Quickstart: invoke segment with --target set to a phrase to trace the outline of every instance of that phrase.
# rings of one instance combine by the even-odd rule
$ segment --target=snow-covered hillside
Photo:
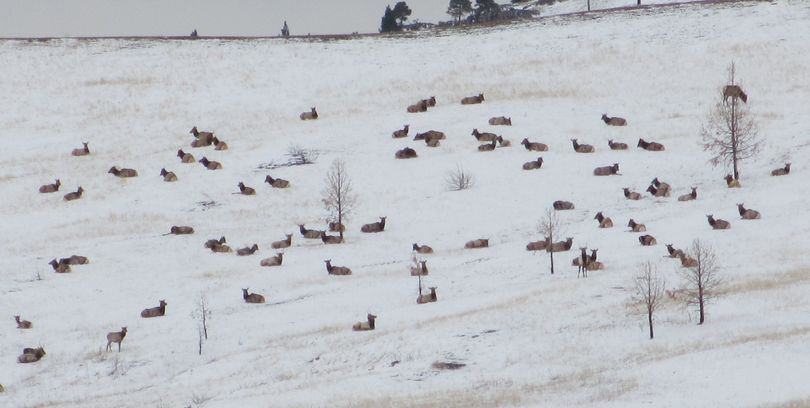
[[[596,19],[553,19],[473,31],[345,41],[3,41],[0,111],[2,218],[0,293],[0,384],[0,407],[214,407],[409,406],[420,407],[575,406],[757,407],[809,399],[807,345],[810,335],[808,194],[803,163],[810,157],[807,121],[810,3],[785,1],[708,5],[632,13],[607,13]],[[726,282],[724,295],[709,307],[706,325],[697,326],[693,311],[671,303],[659,314],[655,340],[648,341],[643,317],[629,307],[640,262],[655,261],[671,287],[679,286],[677,261],[664,258],[666,242],[685,249],[696,237],[716,248]],[[727,170],[710,166],[697,136],[734,60],[766,145],[758,160],[742,163],[742,189],[727,189],[722,178]],[[335,158],[344,160],[359,198],[343,245],[327,245],[300,237],[296,224],[322,229],[327,215],[321,201],[326,172]],[[548,254],[527,252],[526,243],[541,239],[537,224],[555,199],[575,202],[576,210],[559,213],[575,250],[556,255],[557,274],[548,274]],[[417,279],[409,275],[413,242],[432,246],[425,286],[437,286],[438,302],[417,306]],[[581,280],[569,265],[581,245],[597,249],[606,269]],[[262,164],[283,161],[290,144],[319,151],[316,164],[265,170]],[[673,198],[625,200],[622,187],[643,191],[655,176],[674,185]],[[208,340],[197,355],[197,322],[191,317],[202,291],[212,310]],[[230,150],[191,149],[189,129],[196,125],[228,142]],[[257,243],[260,251],[252,257],[210,253],[202,243],[224,235],[233,249]],[[453,193],[444,187],[445,173],[459,165],[476,175],[474,188]],[[472,129],[502,133],[514,146],[479,153]],[[295,233],[280,268],[260,268],[260,260],[275,254],[269,244]],[[659,245],[643,248],[625,226],[629,218],[645,223]],[[56,275],[46,262],[76,253],[92,261]],[[223,163],[222,171],[179,162],[177,148]],[[449,135],[436,149],[410,139],[431,128]],[[128,326],[121,352],[105,352],[106,333]],[[48,354],[36,364],[16,363],[22,348],[42,346]],[[406,114],[406,106],[434,94],[439,104],[425,113]],[[168,302],[166,317],[143,319],[138,313],[164,299]],[[376,331],[353,332],[350,327],[370,313],[378,315]],[[634,148],[639,137],[666,144],[666,152],[654,153]],[[112,165],[137,169],[140,177],[120,180],[106,172]],[[385,232],[363,235],[359,227],[387,215]],[[740,221],[736,202],[761,211],[762,220]],[[529,153],[518,144],[524,138],[549,144],[549,152]],[[713,231],[705,221],[708,213],[732,222],[731,230]],[[620,176],[593,177],[593,167],[620,163]],[[327,276],[325,260],[353,269],[352,276]],[[603,113],[628,118],[626,128],[609,127],[599,120]],[[273,189],[262,182],[267,174],[290,180],[290,189]],[[266,296],[265,305],[243,303],[242,287]],[[615,228],[599,229],[592,217],[600,210],[613,219]],[[419,152],[415,160],[394,160],[394,152],[409,145]],[[597,146],[594,154],[574,153],[571,138]],[[164,236],[172,225],[194,226],[194,235]],[[510,115],[512,127],[489,127],[487,118]],[[539,156],[546,160],[541,170],[523,171],[520,165]],[[789,161],[795,166],[787,177],[771,177],[769,172]],[[62,179],[59,193],[39,194],[38,186]],[[488,237],[490,248],[467,250],[465,241]],[[11,317],[18,314],[34,323],[31,330],[17,330]],[[483,104],[461,106],[460,98],[483,92]],[[699,199],[684,203],[675,198],[696,185]],[[391,132],[409,123],[411,138],[392,140]],[[87,140],[93,154],[82,158],[69,154]],[[257,189],[256,196],[235,195],[239,181]],[[628,151],[609,151],[608,138],[631,144]],[[456,371],[433,368],[435,361],[467,364]],[[166,184],[158,174],[163,167],[176,173],[179,181]],[[298,115],[316,105],[318,121],[300,121]],[[61,196],[83,186],[82,199],[66,203]]]

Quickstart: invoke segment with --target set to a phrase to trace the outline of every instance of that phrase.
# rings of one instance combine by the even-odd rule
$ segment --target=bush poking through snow
[[[449,191],[458,191],[465,190],[474,186],[475,182],[475,178],[473,174],[460,166],[458,166],[453,170],[448,170],[445,179],[445,185]]]

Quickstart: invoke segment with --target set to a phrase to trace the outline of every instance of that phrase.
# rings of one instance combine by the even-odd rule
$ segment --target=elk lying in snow
[[[570,250],[573,242],[573,238],[568,237],[565,241],[559,241],[551,244],[547,250],[550,252],[562,252]]]
[[[523,170],[529,170],[538,169],[542,168],[543,160],[542,156],[537,158],[539,159],[532,161],[527,162],[522,165]]]
[[[55,183],[42,185],[39,189],[40,194],[41,193],[49,193],[58,191],[60,186],[61,186],[61,182],[58,178],[57,180],[56,178]]]
[[[593,170],[593,174],[596,176],[601,176],[618,175],[619,167],[619,163],[615,163],[610,166],[604,166],[598,167]]]
[[[237,249],[236,254],[239,256],[245,256],[252,255],[259,249],[257,244],[254,243],[253,245],[249,247],[245,247]]]
[[[408,136],[409,130],[409,125],[407,124],[405,125],[404,125],[403,129],[397,130],[392,133],[392,138],[403,138]]]
[[[209,160],[205,157],[204,157],[197,162],[201,163],[204,166],[209,170],[215,170],[222,169],[223,167],[220,162],[215,161],[211,161]]]
[[[188,234],[192,234],[195,232],[194,231],[193,227],[187,226],[172,226],[170,229],[170,234],[179,235]]]
[[[352,328],[353,331],[367,331],[375,329],[375,320],[377,316],[370,314],[368,314],[367,318],[367,322],[358,322],[353,325]]]
[[[660,181],[656,176],[651,182],[651,185],[655,186],[657,188],[666,190],[667,192],[671,191],[671,187],[668,183]]]
[[[224,244],[219,244],[211,247],[210,250],[215,253],[228,253],[232,252],[232,250],[228,245]]]
[[[683,251],[679,249],[675,249],[672,244],[666,244],[667,249],[670,258],[678,258],[684,253]]]
[[[482,144],[478,146],[478,151],[483,152],[490,151],[494,151],[496,146],[496,140],[494,140],[490,143]]]
[[[481,93],[477,96],[473,96],[467,97],[462,98],[461,103],[462,105],[473,104],[479,104],[483,102],[484,101],[484,97],[483,93]]]
[[[422,140],[443,140],[447,138],[444,132],[432,130],[428,130],[428,131],[416,134],[413,140],[415,141]]]
[[[324,260],[328,274],[333,275],[339,275],[343,276],[352,274],[351,268],[339,266],[335,266],[331,265],[331,260]]]
[[[419,265],[416,266],[411,268],[411,276],[425,276],[429,274],[429,271],[426,265],[427,260],[421,260],[423,261],[419,261]]]
[[[609,141],[608,139],[608,144],[611,150],[627,150],[629,146],[625,143],[619,142],[614,142],[611,138]]]
[[[195,137],[195,141],[192,143],[192,147],[202,147],[211,145],[213,140],[214,134],[211,132],[203,131],[202,133],[200,130],[199,132],[195,125],[189,132]]]
[[[637,223],[631,218],[629,221],[627,226],[631,229],[630,232],[645,232],[647,227],[643,224]]]
[[[59,262],[64,263],[70,265],[78,265],[89,264],[90,262],[89,258],[88,258],[84,256],[74,255],[69,256],[71,257],[65,258],[60,258]]]
[[[261,295],[256,293],[248,293],[248,288],[244,288],[242,289],[243,293],[243,298],[246,303],[263,303],[265,302],[265,298]]]
[[[372,233],[381,232],[385,229],[386,217],[380,217],[380,221],[363,225],[361,228],[361,232],[368,233]]]
[[[305,228],[305,224],[299,224],[299,230],[301,234],[304,238],[311,239],[320,239],[322,231],[318,230],[313,230]]]
[[[665,187],[657,187],[653,185],[650,185],[646,191],[650,193],[654,196],[657,197],[666,197],[670,196],[670,189]]]
[[[678,255],[678,257],[681,262],[681,266],[683,267],[690,268],[698,266],[698,264],[697,260],[693,258],[682,252]]]
[[[692,189],[691,193],[682,195],[678,197],[678,201],[689,201],[694,200],[697,198],[697,194],[696,187],[692,187]]]
[[[245,195],[255,195],[255,189],[247,186],[242,182],[238,183],[238,185],[240,192],[240,194]]]
[[[425,245],[420,246],[416,243],[413,243],[412,250],[418,253],[423,254],[429,254],[433,253],[433,249],[429,246]]]
[[[483,248],[488,247],[488,239],[474,239],[476,240],[472,240],[465,243],[465,248],[470,249],[479,248]]]
[[[22,353],[18,358],[18,363],[31,363],[39,361],[46,353],[42,347],[40,347],[35,349],[31,348],[25,348]]]
[[[133,169],[125,168],[119,169],[115,166],[112,166],[108,172],[108,174],[112,174],[117,177],[122,178],[137,177],[138,175],[137,171]]]
[[[627,123],[625,119],[620,117],[609,117],[605,114],[603,114],[601,118],[604,122],[606,124],[612,126],[625,126]]]
[[[657,244],[656,240],[653,236],[649,235],[643,235],[638,237],[638,239],[642,246],[653,246]]]
[[[648,142],[643,139],[644,138],[639,138],[639,140],[637,146],[645,150],[650,151],[664,151],[665,149],[664,145],[660,143],[656,142]]]
[[[729,188],[737,188],[741,187],[741,182],[740,184],[739,180],[733,178],[731,174],[727,174],[724,179],[726,181],[728,189]]]
[[[64,198],[65,201],[71,201],[73,200],[80,199],[82,196],[84,190],[80,185],[77,190],[76,192],[72,192],[65,194],[63,198]]]
[[[284,240],[276,241],[271,244],[272,249],[278,249],[287,248],[291,246],[291,242],[292,234],[286,234],[285,233],[286,237]]]
[[[222,235],[220,239],[210,239],[205,242],[204,247],[208,249],[210,249],[214,247],[215,246],[221,245],[226,243],[226,238]]]
[[[529,151],[546,151],[548,150],[548,146],[546,144],[538,142],[531,142],[527,139],[529,138],[524,138],[521,144],[524,145],[525,149]]]
[[[181,162],[184,163],[194,163],[195,159],[193,155],[189,153],[185,153],[182,149],[178,149],[177,156],[177,157],[181,158]]]
[[[339,244],[343,242],[343,239],[339,236],[332,236],[328,235],[324,232],[322,232],[321,235],[321,239],[323,243],[328,244]]]
[[[791,163],[786,163],[784,167],[773,170],[771,173],[772,176],[780,176],[789,174],[790,172]]]
[[[283,253],[279,252],[277,252],[276,256],[266,258],[262,260],[261,259],[260,265],[264,267],[277,266],[278,266],[282,265],[283,259]]]
[[[301,120],[314,120],[318,119],[318,114],[315,107],[312,107],[310,111],[301,113],[299,116]]]
[[[741,204],[737,204],[739,213],[742,219],[750,220],[753,219],[760,219],[760,214],[758,211],[751,209],[745,209],[744,204],[740,203]]]
[[[580,153],[593,153],[595,149],[594,150],[594,146],[587,144],[579,144],[577,140],[578,139],[571,139],[575,152]]]
[[[21,320],[19,315],[15,315],[14,318],[17,324],[17,328],[20,329],[28,329],[32,328],[32,324],[30,321],[26,320]]]
[[[431,147],[437,147],[440,145],[440,141],[441,140],[437,139],[426,138],[425,140],[426,146]]]
[[[594,219],[596,219],[597,220],[599,224],[599,228],[611,228],[613,227],[613,223],[610,217],[605,217],[601,211],[595,215]]]
[[[729,229],[731,224],[727,221],[720,219],[716,219],[711,215],[707,215],[707,219],[709,224],[711,225],[713,229]]]
[[[426,100],[421,100],[415,104],[411,105],[409,105],[406,109],[408,113],[411,113],[426,112],[428,108],[428,105]]]
[[[212,143],[217,151],[227,150],[229,148],[228,147],[227,143],[213,136]]]
[[[728,102],[727,101],[730,96],[733,99],[737,98],[741,99],[745,103],[747,103],[747,96],[745,92],[737,85],[726,85],[723,90],[723,96],[724,102]]]
[[[640,200],[641,198],[641,194],[636,192],[632,192],[629,188],[623,188],[623,193],[626,198],[630,200]]]
[[[407,159],[414,158],[418,157],[418,156],[415,150],[409,147],[406,147],[402,149],[395,152],[395,158],[398,159]]]
[[[476,129],[474,129],[471,134],[473,136],[480,142],[489,142],[496,141],[498,136],[496,134],[488,132],[480,132]]]
[[[160,174],[163,178],[165,182],[174,182],[178,180],[177,176],[174,172],[168,171],[164,168],[162,168]]]
[[[144,309],[141,313],[141,318],[147,318],[165,316],[165,309],[167,304],[164,299],[159,301],[159,306],[151,308]]]
[[[428,294],[420,294],[417,298],[417,304],[422,304],[434,302],[437,302],[436,287],[429,287],[430,293]]]
[[[511,147],[512,145],[510,140],[506,139],[505,140],[502,136],[498,136],[498,138],[496,139],[499,144],[500,147]]]
[[[269,175],[267,175],[265,179],[266,183],[270,184],[271,187],[278,188],[285,188],[289,187],[290,183],[289,181],[284,179],[278,178],[274,178]]]
[[[526,245],[526,249],[529,251],[538,251],[545,250],[548,248],[549,244],[549,239],[547,238],[544,240],[531,242]]]
[[[69,265],[65,262],[59,262],[55,259],[53,259],[53,260],[49,262],[55,272],[60,273],[70,273],[71,269]]]
[[[112,343],[117,343],[119,353],[121,350],[121,344],[127,333],[127,327],[122,327],[121,331],[117,332],[110,332],[106,335],[107,343],[106,350],[111,352],[112,348]]]
[[[553,208],[556,210],[571,210],[575,208],[574,204],[572,202],[560,200],[558,200],[553,202]]]
[[[489,119],[488,123],[493,126],[500,125],[510,126],[512,125],[511,118],[503,117],[505,116],[501,116],[499,117],[493,117]]]
[[[83,147],[81,148],[73,149],[71,153],[72,156],[85,156],[90,154],[90,151],[88,146],[89,142],[81,142],[83,143]]]

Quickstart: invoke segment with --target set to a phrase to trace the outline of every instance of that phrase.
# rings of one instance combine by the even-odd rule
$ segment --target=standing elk
[[[177,176],[174,172],[168,171],[164,168],[162,168],[160,174],[165,182],[174,182],[178,180]]]
[[[740,203],[741,204],[737,204],[738,210],[740,215],[742,219],[750,220],[755,219],[760,219],[760,214],[758,211],[751,209],[745,209],[744,204]]]
[[[608,139],[608,144],[611,150],[627,150],[629,146],[625,143],[619,142],[615,142],[614,143],[612,139]]]
[[[262,295],[255,293],[248,293],[248,288],[244,288],[242,289],[243,293],[243,300],[247,303],[253,303],[258,304],[265,303],[265,299]]]
[[[478,104],[482,103],[485,99],[483,93],[478,94],[480,95],[475,96],[465,97],[461,99],[461,104],[464,105],[474,104]]]
[[[32,328],[32,324],[30,321],[26,320],[21,320],[20,316],[15,314],[14,318],[17,324],[17,328],[20,329],[28,329]]]
[[[587,144],[579,144],[577,140],[578,139],[571,139],[575,152],[580,153],[592,153],[595,151],[594,146]]]
[[[375,233],[384,231],[385,226],[387,217],[380,217],[380,221],[363,225],[361,228],[361,232],[368,233]]]
[[[237,249],[236,254],[239,256],[245,256],[252,255],[259,249],[257,244],[255,242],[253,245],[249,247],[245,247]]]
[[[728,189],[729,188],[740,188],[741,184],[739,180],[733,178],[731,174],[727,174],[724,179],[726,181]]]
[[[637,147],[639,147],[645,150],[650,151],[664,151],[665,149],[664,145],[660,143],[656,142],[648,142],[643,139],[644,138],[639,138],[639,140],[637,144]]]
[[[697,194],[696,187],[692,187],[692,189],[691,193],[682,195],[678,197],[678,201],[689,201],[694,200],[697,198]]]
[[[415,150],[409,147],[405,147],[405,148],[396,151],[395,154],[395,158],[398,159],[407,159],[414,158],[418,157],[418,156]]]
[[[35,349],[31,348],[25,348],[22,353],[18,358],[18,363],[31,363],[39,361],[42,357],[46,354],[43,347],[39,347]]]
[[[426,303],[437,302],[436,287],[429,287],[430,293],[428,294],[421,294],[421,291],[417,299],[417,304],[424,304]]]
[[[605,124],[612,126],[624,126],[628,123],[627,122],[624,118],[618,117],[609,117],[605,114],[603,114],[601,118],[601,120],[603,120]]]
[[[367,331],[375,329],[375,319],[378,317],[369,313],[367,316],[367,322],[358,322],[353,325],[352,328],[353,331]]]
[[[641,198],[641,194],[636,192],[632,192],[629,188],[623,188],[623,193],[625,197],[626,198],[630,200],[640,200]]]
[[[716,219],[711,215],[707,215],[707,220],[710,225],[713,229],[730,229],[730,224],[728,221],[720,219]]]
[[[548,146],[546,144],[538,142],[531,142],[527,139],[529,138],[524,138],[521,143],[525,148],[526,150],[531,151],[546,151],[548,150]]]
[[[537,158],[539,159],[532,161],[527,162],[522,165],[523,170],[531,170],[538,169],[542,168],[543,160],[542,156]]]
[[[506,126],[510,126],[512,125],[511,118],[503,117],[505,116],[502,116],[498,117],[493,117],[489,119],[488,124],[494,126],[502,125]]]
[[[314,120],[318,119],[318,114],[315,107],[312,107],[310,111],[308,112],[302,112],[299,116],[301,120]]]
[[[484,248],[488,247],[488,243],[489,239],[474,239],[476,240],[472,240],[465,243],[465,248],[470,249],[480,248]]]
[[[477,141],[482,142],[489,142],[496,141],[498,137],[496,134],[488,132],[479,132],[477,128],[476,128],[472,131],[471,135],[475,137]]]
[[[423,254],[431,254],[433,253],[433,249],[429,246],[425,245],[420,246],[416,243],[413,243],[412,250],[418,253]]]
[[[178,149],[178,151],[176,155],[180,158],[182,163],[194,163],[195,159],[193,155],[189,153],[184,152],[182,149]]]
[[[311,239],[320,239],[321,237],[321,233],[324,231],[307,229],[304,224],[299,224],[299,230],[301,234],[304,238]]]
[[[618,175],[619,167],[619,163],[615,163],[610,166],[604,166],[598,167],[593,170],[593,174],[596,176],[601,176]]]
[[[58,179],[56,179],[54,184],[46,184],[41,186],[38,191],[41,193],[48,193],[57,192],[59,189],[61,185],[61,181]]]
[[[274,256],[266,258],[260,261],[260,266],[266,267],[275,266],[281,266],[283,261],[283,253],[279,252],[276,252],[278,253]]]
[[[272,249],[278,249],[287,248],[291,246],[291,244],[292,234],[286,234],[285,233],[286,237],[284,240],[276,241],[271,244]]]
[[[643,235],[638,237],[638,239],[642,246],[652,246],[657,245],[657,241],[656,240],[653,236],[649,235]]]
[[[613,227],[613,223],[610,217],[605,217],[601,211],[596,214],[594,218],[598,221],[599,227],[600,228],[611,228]]]
[[[148,318],[164,316],[165,314],[167,304],[164,299],[159,301],[159,306],[151,308],[144,309],[140,314],[142,318]]]
[[[789,174],[790,172],[791,163],[786,163],[784,167],[773,170],[771,173],[772,176],[781,176]]]
[[[403,138],[408,136],[409,130],[409,125],[405,124],[403,128],[395,131],[392,134],[392,138]]]
[[[630,232],[645,232],[647,227],[643,224],[637,223],[631,218],[629,221],[627,226],[631,229]]]
[[[204,166],[209,170],[215,170],[222,169],[223,167],[220,162],[208,160],[206,156],[204,157],[197,162],[201,163]]]
[[[733,99],[737,98],[741,99],[746,104],[748,98],[746,93],[737,85],[726,85],[723,90],[723,97],[724,103],[727,103],[728,98],[730,97]]]
[[[81,148],[73,149],[71,153],[72,156],[85,156],[90,154],[90,151],[88,146],[89,142],[81,142],[83,143],[83,147]]]
[[[556,210],[573,210],[575,207],[573,203],[568,201],[558,200],[553,202],[553,208]]]
[[[106,351],[112,351],[112,343],[117,343],[119,353],[121,350],[121,344],[127,333],[127,327],[122,327],[121,331],[117,332],[109,332],[106,336],[107,342]]]
[[[352,274],[351,268],[340,266],[332,266],[331,260],[324,260],[327,271],[329,275],[336,275],[343,276]]]
[[[289,187],[290,183],[289,181],[284,179],[278,178],[273,178],[272,176],[268,175],[267,175],[265,179],[265,182],[269,184],[271,187],[276,188],[285,188]]]
[[[115,165],[109,169],[108,174],[112,174],[117,177],[124,178],[137,177],[138,175],[137,171],[133,169],[127,168],[118,169]]]

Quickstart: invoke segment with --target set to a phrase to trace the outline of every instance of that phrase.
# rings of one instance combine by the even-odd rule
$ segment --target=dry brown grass
[[[786,287],[810,281],[810,269],[798,269],[789,272],[774,274],[767,278],[755,277],[757,278],[743,279],[730,283],[723,292],[723,295],[733,295],[747,293],[757,291],[762,291],[777,290]]]
[[[760,408],[810,408],[810,398],[806,398],[808,399],[794,400],[783,402],[770,404],[760,405]]]

